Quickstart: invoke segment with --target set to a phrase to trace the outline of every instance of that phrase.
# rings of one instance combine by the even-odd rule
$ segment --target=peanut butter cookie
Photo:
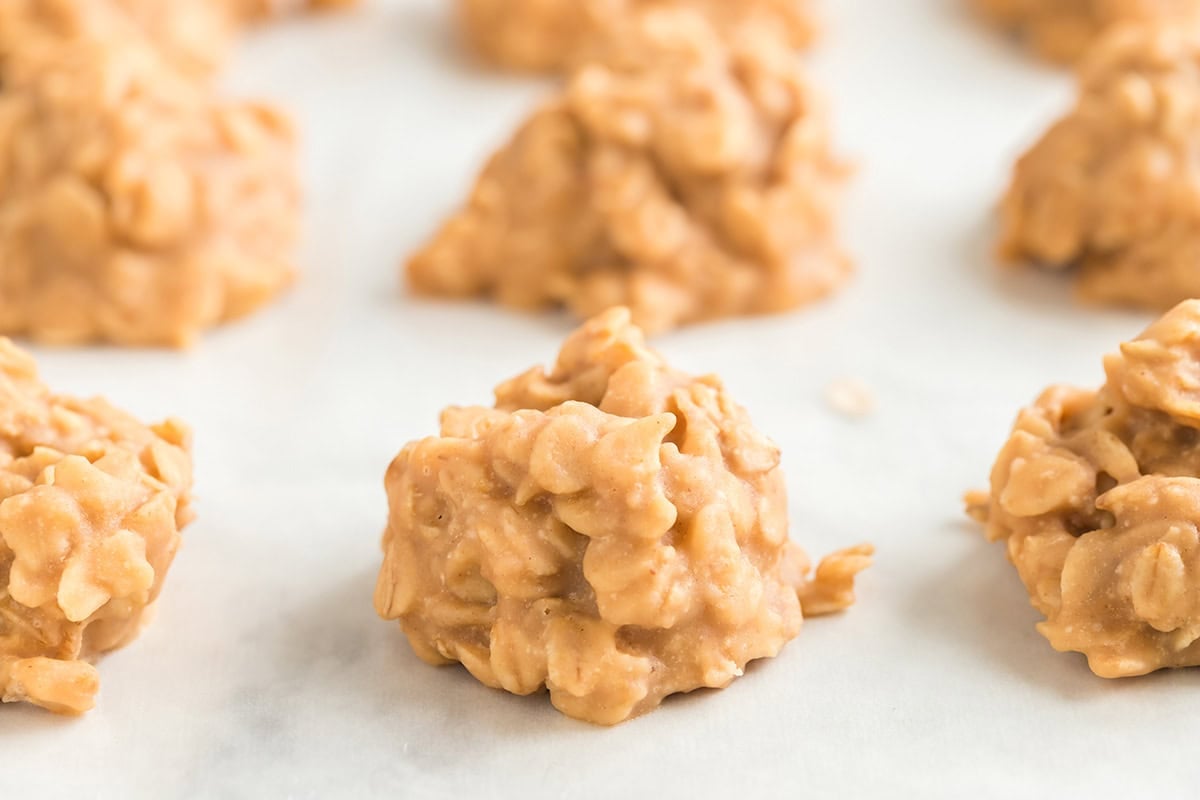
[[[551,373],[536,368],[498,387],[495,408],[449,408],[443,413],[441,435],[408,444],[385,476],[390,512],[374,605],[383,617],[398,620],[417,654],[432,665],[460,662],[482,683],[524,696],[546,687],[555,706],[570,717],[611,725],[653,709],[670,693],[728,686],[753,659],[772,657],[799,632],[803,616],[835,612],[852,604],[854,576],[870,563],[871,547],[854,547],[828,556],[811,576],[805,553],[789,539],[785,490],[778,449],[755,428],[715,377],[694,378],[674,370],[646,346],[625,309],[614,309],[590,321],[568,339]]]
[[[1200,14],[1200,0],[972,0],[977,9],[994,23],[1017,34],[1036,52],[1046,58],[1061,62],[1074,62],[1084,55],[1091,46],[1115,26],[1124,23],[1146,23],[1169,22]]]
[[[1017,164],[1012,184],[1004,200],[1001,254],[1010,260],[1031,261],[1049,269],[1072,270],[1080,297],[1086,301],[1163,310],[1200,293],[1200,179],[1194,168],[1194,152],[1200,144],[1200,28],[1129,27],[1104,40],[1082,66],[1080,96],[1073,110],[1055,125]]]
[[[188,430],[176,420],[148,427],[100,400],[78,400],[53,394],[39,381],[32,358],[0,338],[0,702],[30,702],[59,713],[79,714],[91,709],[99,680],[90,660],[132,641],[146,624],[180,541],[180,532],[190,520],[191,463]]]
[[[62,343],[101,341],[132,345],[188,345],[205,328],[250,313],[292,282],[292,256],[299,220],[299,194],[292,129],[283,116],[260,104],[223,102],[212,85],[212,75],[235,31],[248,20],[303,7],[322,8],[352,4],[346,0],[6,0],[0,4],[0,274],[0,333]]]
[[[971,513],[986,524],[989,539],[1002,540],[1036,607],[1047,619],[1037,627],[1056,650],[1085,653],[1092,671],[1103,677],[1138,676],[1164,667],[1200,666],[1200,303],[1189,299],[1105,360],[1106,382],[1097,392],[1053,386],[1021,414],[993,469],[990,493],[968,496]]]
[[[831,154],[826,114],[791,52],[753,34],[724,43],[702,17],[691,12],[661,11],[642,15],[610,47],[605,58],[578,71],[562,93],[534,114],[484,169],[466,205],[407,265],[408,280],[419,293],[452,296],[486,295],[517,309],[534,309],[563,305],[585,318],[616,305],[630,306],[637,324],[651,332],[712,318],[788,310],[823,297],[847,279],[852,267],[834,237],[835,204],[845,169]]]
[[[206,327],[248,313],[278,293],[292,278],[291,256],[300,212],[292,130],[282,117],[261,105],[221,103],[209,87],[175,69],[139,35],[81,39],[69,45],[23,46],[7,61],[0,101],[0,300],[0,332],[64,344],[100,340],[124,344],[187,345]]]
[[[472,48],[492,63],[507,69],[543,72],[561,72],[579,64],[581,56],[597,49],[605,49],[620,38],[628,19],[644,12],[657,9],[685,9],[701,14],[722,34],[730,34],[745,26],[753,26],[780,38],[788,46],[798,48],[808,45],[815,35],[815,25],[809,12],[807,0],[456,0],[460,26]]]

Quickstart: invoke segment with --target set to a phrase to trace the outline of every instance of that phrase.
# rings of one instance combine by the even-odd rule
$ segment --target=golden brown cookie
[[[1136,676],[1162,668],[1200,665],[1200,301],[1190,300],[1177,307],[1105,361],[1107,381],[1097,392],[1053,386],[1021,414],[992,471],[990,493],[968,498],[974,515],[986,523],[989,539],[1002,540],[1036,607],[1047,619],[1037,627],[1056,650],[1084,652],[1094,673],[1106,677]]]
[[[642,15],[610,48],[604,59],[578,71],[563,92],[534,114],[486,166],[466,204],[407,265],[408,280],[419,293],[450,296],[486,295],[520,310],[564,305],[583,318],[620,304],[631,308],[638,325],[652,332],[712,318],[788,310],[825,296],[848,278],[851,268],[834,235],[835,204],[845,169],[830,153],[826,115],[791,52],[751,33],[726,45],[703,18],[693,13],[672,11]]]
[[[23,47],[9,60],[0,97],[0,295],[0,333],[66,344],[99,340],[136,345],[187,345],[205,328],[247,313],[273,297],[292,280],[291,256],[300,212],[291,127],[278,114],[260,105],[222,103],[207,85],[172,68],[159,51],[136,36],[83,39],[68,46]]]
[[[53,394],[39,381],[32,358],[0,338],[0,702],[30,702],[60,713],[83,713],[92,707],[99,680],[91,660],[132,641],[146,624],[180,541],[180,531],[190,520],[191,459],[188,430],[176,420],[148,427],[100,400],[78,400]]]
[[[1200,253],[1200,177],[1192,166],[1200,140],[1200,28],[1124,28],[1105,40],[1081,67],[1079,100],[1018,163],[1003,206],[1001,252],[1008,260],[1035,263],[1048,269],[1069,270],[1074,275],[1079,296],[1086,301],[1164,310],[1187,298],[1200,295],[1200,273],[1195,266]]]
[[[809,44],[815,35],[815,25],[808,8],[808,0],[456,0],[459,24],[470,46],[491,63],[506,69],[541,72],[563,72],[579,65],[580,60],[619,41],[631,18],[648,11],[677,9],[700,13],[722,36],[737,36],[744,27],[756,27],[778,38],[789,47],[800,48]]]
[[[243,315],[266,303],[292,281],[292,256],[299,220],[299,195],[292,128],[280,114],[260,104],[223,102],[211,82],[233,34],[245,21],[290,10],[351,5],[345,0],[6,0],[0,4],[0,276],[0,333],[62,343],[102,341],[131,345],[188,345],[206,328]]]
[[[1116,26],[1125,23],[1156,23],[1169,22],[1200,14],[1200,0],[971,0],[976,8],[993,23],[1016,34],[1041,56],[1058,62],[1074,62],[1084,55],[1090,47]]]
[[[653,709],[670,693],[728,686],[751,660],[774,656],[800,629],[803,615],[831,613],[852,604],[854,576],[871,562],[869,545],[831,554],[810,576],[808,558],[789,538],[785,489],[777,448],[754,427],[715,377],[695,378],[672,369],[646,345],[625,309],[614,309],[590,321],[568,339],[551,373],[536,368],[497,387],[495,407],[447,408],[440,435],[406,445],[386,474],[390,513],[375,601],[380,615],[399,621],[417,655],[432,664],[460,662],[482,683],[524,696],[546,687],[555,706],[568,716],[609,725]]]
[[[141,34],[177,68],[194,75],[203,76],[212,72],[226,55],[235,27],[235,21],[226,2],[210,0],[4,0],[0,5],[0,65],[12,52],[55,44],[70,48],[87,41],[116,39],[125,40]]]

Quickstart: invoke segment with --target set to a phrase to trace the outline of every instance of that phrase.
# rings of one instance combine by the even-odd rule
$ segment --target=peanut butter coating
[[[1200,12],[1199,0],[971,0],[980,13],[997,25],[1016,34],[1042,57],[1059,62],[1077,62],[1099,40],[1117,26],[1127,23],[1171,24]]]
[[[0,339],[0,702],[30,702],[59,713],[79,714],[91,709],[99,681],[91,660],[134,639],[148,620],[180,541],[180,532],[191,519],[190,498],[191,478],[190,433],[175,419],[149,428],[100,400],[78,400],[51,394],[37,377],[32,359],[5,339]]]
[[[870,546],[847,549],[826,558],[811,576],[808,558],[789,538],[785,491],[777,448],[757,431],[715,377],[694,378],[671,369],[643,341],[625,309],[614,309],[590,321],[568,339],[552,372],[536,368],[498,387],[495,407],[447,408],[440,435],[405,446],[386,474],[390,513],[375,603],[382,617],[399,620],[416,654],[433,665],[460,662],[485,685],[524,695],[546,688],[554,705],[568,716],[610,725],[651,710],[671,693],[727,686],[754,659],[774,656],[800,630],[803,614],[831,613],[852,604],[854,576],[870,563]]]
[[[455,0],[460,27],[469,45],[493,65],[512,70],[542,72],[565,72],[579,65],[581,59],[618,43],[630,18],[654,10],[683,10],[699,14],[724,36],[733,36],[746,27],[757,27],[780,39],[786,46],[796,48],[807,46],[815,36],[816,26],[809,11],[807,0]]]
[[[292,280],[291,251],[296,234],[299,202],[291,125],[263,105],[221,103],[206,84],[178,70],[138,35],[22,46],[6,61],[0,106],[0,331],[60,344],[101,340],[130,345],[189,345],[204,328],[247,314],[270,299]]]
[[[852,267],[835,238],[835,205],[846,170],[831,154],[825,109],[804,78],[794,55],[771,38],[748,34],[725,44],[703,18],[691,12],[660,11],[638,16],[602,58],[577,71],[563,92],[535,113],[486,165],[465,205],[407,265],[408,281],[417,292],[442,296],[488,296],[505,305],[528,310],[564,305],[583,319],[620,304],[631,308],[636,324],[651,333],[713,318],[787,311],[827,295],[848,278]]]
[[[1166,310],[1182,300],[1200,295],[1200,275],[1194,267],[1200,252],[1200,179],[1191,165],[1200,139],[1200,27],[1182,26],[1124,27],[1104,39],[1079,68],[1080,91],[1076,104],[1018,163],[1002,209],[1001,253],[1006,259],[1072,272],[1080,298],[1089,302]]]
[[[214,87],[214,76],[236,31],[249,20],[304,7],[331,7],[348,2],[275,2],[248,0],[4,0],[0,10],[0,333],[56,343],[109,342],[126,345],[186,346],[207,328],[245,315],[270,301],[292,282],[300,206],[293,131],[282,115],[262,104],[225,102]]]
[[[1200,301],[1189,299],[1104,361],[1108,381],[1097,392],[1054,386],[1022,412],[993,469],[989,497],[972,496],[973,514],[986,523],[988,538],[1003,541],[1036,607],[1047,619],[1037,627],[1057,650],[1085,653],[1092,671],[1104,677],[1136,676],[1162,668],[1200,665],[1200,396]]]

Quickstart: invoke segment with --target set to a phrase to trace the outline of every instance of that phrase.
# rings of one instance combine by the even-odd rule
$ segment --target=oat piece
[[[651,333],[704,319],[787,310],[826,295],[847,278],[851,266],[834,238],[834,207],[845,169],[830,155],[826,117],[791,54],[756,36],[740,38],[727,48],[699,16],[679,11],[643,15],[615,48],[607,66],[594,64],[577,73],[563,93],[533,115],[484,169],[466,205],[406,267],[410,283],[420,293],[454,296],[487,295],[520,310],[564,305],[584,319],[616,304],[631,307],[637,323]]]
[[[51,394],[38,379],[32,359],[5,339],[0,339],[0,701],[27,701],[60,713],[81,713],[91,709],[99,681],[91,660],[134,639],[147,621],[179,543],[181,529],[190,521],[191,466],[189,432],[178,420],[147,427],[101,400],[80,400]]]
[[[291,256],[300,211],[291,128],[278,114],[260,105],[221,103],[209,87],[176,70],[139,36],[83,39],[69,47],[56,45],[20,47],[7,62],[0,105],[0,332],[55,342],[109,341],[124,344],[187,345],[205,327],[246,314],[274,296],[292,280]]]
[[[829,555],[810,578],[808,558],[789,540],[785,490],[777,448],[759,433],[714,377],[694,378],[671,369],[644,342],[625,309],[612,309],[569,337],[551,373],[536,368],[498,387],[495,408],[449,408],[443,413],[441,435],[408,444],[386,472],[390,514],[374,605],[384,618],[398,619],[417,655],[433,665],[460,661],[480,682],[524,696],[547,686],[553,704],[568,716],[611,725],[654,708],[669,694],[729,685],[752,659],[774,656],[799,630],[803,615],[837,611],[853,603],[853,577],[871,561],[869,545]]]
[[[1048,618],[1037,627],[1057,650],[1084,652],[1094,673],[1106,677],[1138,676],[1161,668],[1200,665],[1200,363],[1200,301],[1190,300],[1180,305],[1104,361],[1108,381],[1097,392],[1054,386],[1021,414],[992,471],[990,497],[969,496],[972,515],[986,523],[989,539],[1003,539],[1035,607]]]
[[[1200,14],[1200,0],[972,0],[975,7],[994,23],[1017,34],[1040,56],[1059,62],[1075,62],[1107,33],[1120,24],[1173,23]]]
[[[1079,296],[1086,301],[1165,310],[1183,299],[1200,295],[1200,177],[1192,167],[1200,138],[1200,29],[1125,28],[1105,40],[1081,68],[1081,93],[1075,108],[1054,126],[1017,164],[1013,182],[1004,201],[1001,254],[1011,260],[1030,260],[1052,269],[1073,269]]]
[[[621,38],[622,30],[630,17],[655,9],[683,9],[701,14],[723,35],[736,35],[739,29],[749,26],[757,27],[779,37],[787,47],[800,48],[807,46],[815,36],[815,25],[805,0],[456,0],[460,26],[472,48],[490,62],[506,69],[545,72],[562,72],[578,65],[582,55],[605,49]]]

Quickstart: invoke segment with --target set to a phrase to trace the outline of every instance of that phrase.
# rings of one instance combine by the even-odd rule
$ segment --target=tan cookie
[[[515,308],[534,309],[564,305],[583,318],[618,304],[631,307],[636,323],[652,332],[706,319],[788,310],[822,297],[844,282],[852,270],[834,235],[835,204],[845,169],[830,153],[826,116],[790,51],[751,33],[726,45],[700,15],[669,10],[640,16],[602,60],[578,71],[562,93],[533,115],[486,166],[466,204],[406,266],[410,284],[421,293],[451,296],[486,295]]]
[[[1043,57],[1062,62],[1074,62],[1086,53],[1088,49],[1115,26],[1125,23],[1150,23],[1169,22],[1200,13],[1200,0],[972,0],[977,9],[994,23],[1017,34],[1034,50]]]
[[[456,0],[460,26],[473,49],[494,64],[509,69],[535,71],[564,71],[579,64],[581,58],[620,40],[622,31],[631,16],[658,9],[682,9],[702,14],[722,35],[735,35],[739,28],[753,26],[768,30],[792,48],[807,46],[815,35],[815,25],[809,12],[807,0]]]
[[[0,333],[56,342],[106,341],[131,345],[188,345],[206,328],[243,315],[268,302],[292,281],[292,256],[299,219],[299,195],[292,130],[282,115],[262,105],[221,101],[211,83],[234,32],[248,19],[297,9],[350,5],[346,0],[283,2],[246,0],[5,0],[0,6],[0,278]]]
[[[54,44],[70,48],[94,40],[126,40],[138,35],[146,37],[177,68],[200,77],[211,73],[225,57],[235,30],[235,21],[226,2],[209,0],[48,0],[4,0],[0,5],[0,63],[19,49],[39,48]]]
[[[207,86],[176,70],[138,36],[86,39],[67,47],[22,48],[9,62],[0,99],[0,272],[0,332],[55,342],[109,341],[124,344],[187,345],[206,327],[243,315],[269,300],[292,280],[291,256],[300,211],[291,127],[275,112],[257,105],[221,103]]]
[[[715,377],[694,378],[669,368],[645,343],[624,309],[614,309],[590,321],[568,339],[551,373],[536,368],[498,387],[495,408],[449,408],[443,413],[441,435],[408,444],[386,472],[390,514],[375,602],[381,616],[399,621],[417,655],[434,665],[460,661],[481,683],[526,695],[547,687],[553,704],[568,716],[610,725],[653,709],[670,693],[728,686],[751,660],[774,656],[799,632],[803,615],[838,611],[852,604],[854,576],[871,562],[869,545],[831,554],[810,576],[808,558],[789,538],[785,490],[777,448],[754,428]]]
[[[1049,269],[1070,270],[1075,277],[1079,295],[1086,301],[1164,310],[1187,298],[1200,295],[1200,273],[1194,268],[1200,253],[1200,179],[1192,165],[1200,140],[1200,28],[1124,28],[1105,40],[1082,66],[1080,96],[1075,106],[1019,162],[1003,206],[1002,255],[1013,261],[1030,261]]]
[[[60,713],[83,713],[92,707],[99,680],[91,660],[134,639],[148,620],[180,541],[180,531],[190,520],[191,463],[188,430],[176,420],[148,427],[99,400],[79,400],[52,394],[38,379],[32,358],[0,338],[0,701],[33,703]]]
[[[1105,360],[1107,383],[1096,392],[1054,386],[1021,414],[992,471],[990,493],[969,497],[972,513],[986,523],[989,539],[1003,540],[1036,608],[1047,617],[1037,628],[1057,650],[1084,652],[1094,673],[1106,677],[1135,676],[1162,668],[1200,665],[1200,401],[1200,301],[1190,300],[1175,308],[1136,339]]]

